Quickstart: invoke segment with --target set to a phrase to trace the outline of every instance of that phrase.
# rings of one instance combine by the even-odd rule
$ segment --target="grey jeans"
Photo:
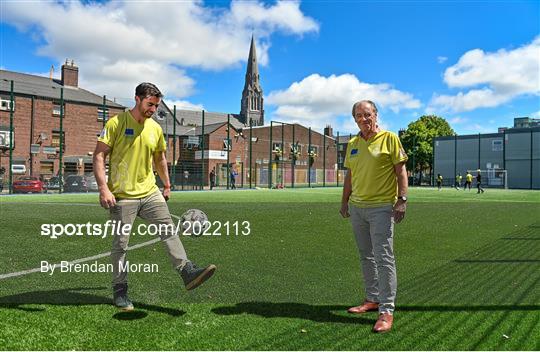
[[[395,306],[395,300],[397,288],[397,281],[395,261],[393,249],[393,237],[394,223],[392,215],[392,205],[373,208],[359,208],[349,204],[349,210],[353,230],[359,250],[367,300],[379,303],[379,313],[393,313]]]
[[[116,205],[110,209],[110,219],[125,224],[133,225],[134,220],[138,216],[152,224],[163,224],[172,225],[167,227],[172,229],[174,226],[168,207],[164,198],[159,190],[146,197],[139,199],[123,199],[117,200]],[[113,267],[113,277],[112,282],[113,286],[122,283],[127,283],[127,271],[121,270],[124,266],[129,239],[129,235],[120,235],[114,234],[111,255]],[[159,235],[172,262],[173,267],[178,270],[184,266],[188,259],[184,248],[178,236],[173,233],[170,229],[166,231],[160,231]]]

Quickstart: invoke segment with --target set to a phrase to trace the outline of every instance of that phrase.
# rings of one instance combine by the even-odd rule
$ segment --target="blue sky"
[[[59,68],[66,58],[73,59],[80,69],[80,86],[131,106],[134,86],[141,81],[153,81],[165,92],[167,102],[186,108],[235,113],[240,111],[240,101],[251,34],[256,38],[260,75],[265,97],[266,120],[294,121],[319,129],[329,124],[342,133],[356,132],[356,128],[350,116],[350,106],[358,99],[370,98],[379,104],[381,125],[396,132],[425,113],[432,113],[444,117],[459,134],[496,132],[498,126],[512,126],[514,116],[540,117],[540,1],[309,1],[257,2],[253,1],[187,2],[2,2],[0,66],[4,69],[48,76],[51,65],[55,66],[55,75],[59,77]]]

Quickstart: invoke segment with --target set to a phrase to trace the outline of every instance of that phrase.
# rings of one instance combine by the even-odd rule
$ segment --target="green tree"
[[[410,123],[405,131],[401,133],[400,137],[404,148],[409,158],[407,165],[407,169],[411,171],[415,176],[419,172],[423,172],[429,169],[429,173],[432,174],[433,142],[433,138],[441,136],[454,136],[455,132],[444,118],[434,115],[423,115],[417,120]]]

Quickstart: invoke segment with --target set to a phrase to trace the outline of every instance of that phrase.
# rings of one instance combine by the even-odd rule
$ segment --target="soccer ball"
[[[201,210],[197,209],[188,209],[181,217],[181,225],[183,230],[182,233],[188,235],[199,236],[209,229],[210,225],[207,214]]]

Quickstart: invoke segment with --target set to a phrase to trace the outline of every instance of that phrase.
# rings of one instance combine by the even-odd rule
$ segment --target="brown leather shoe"
[[[373,302],[372,301],[364,300],[363,304],[359,306],[348,308],[348,312],[352,314],[362,314],[371,311],[377,311],[379,306],[379,303]]]
[[[378,319],[373,328],[373,331],[377,333],[384,333],[390,331],[392,327],[393,321],[393,314],[384,313],[380,314]]]

